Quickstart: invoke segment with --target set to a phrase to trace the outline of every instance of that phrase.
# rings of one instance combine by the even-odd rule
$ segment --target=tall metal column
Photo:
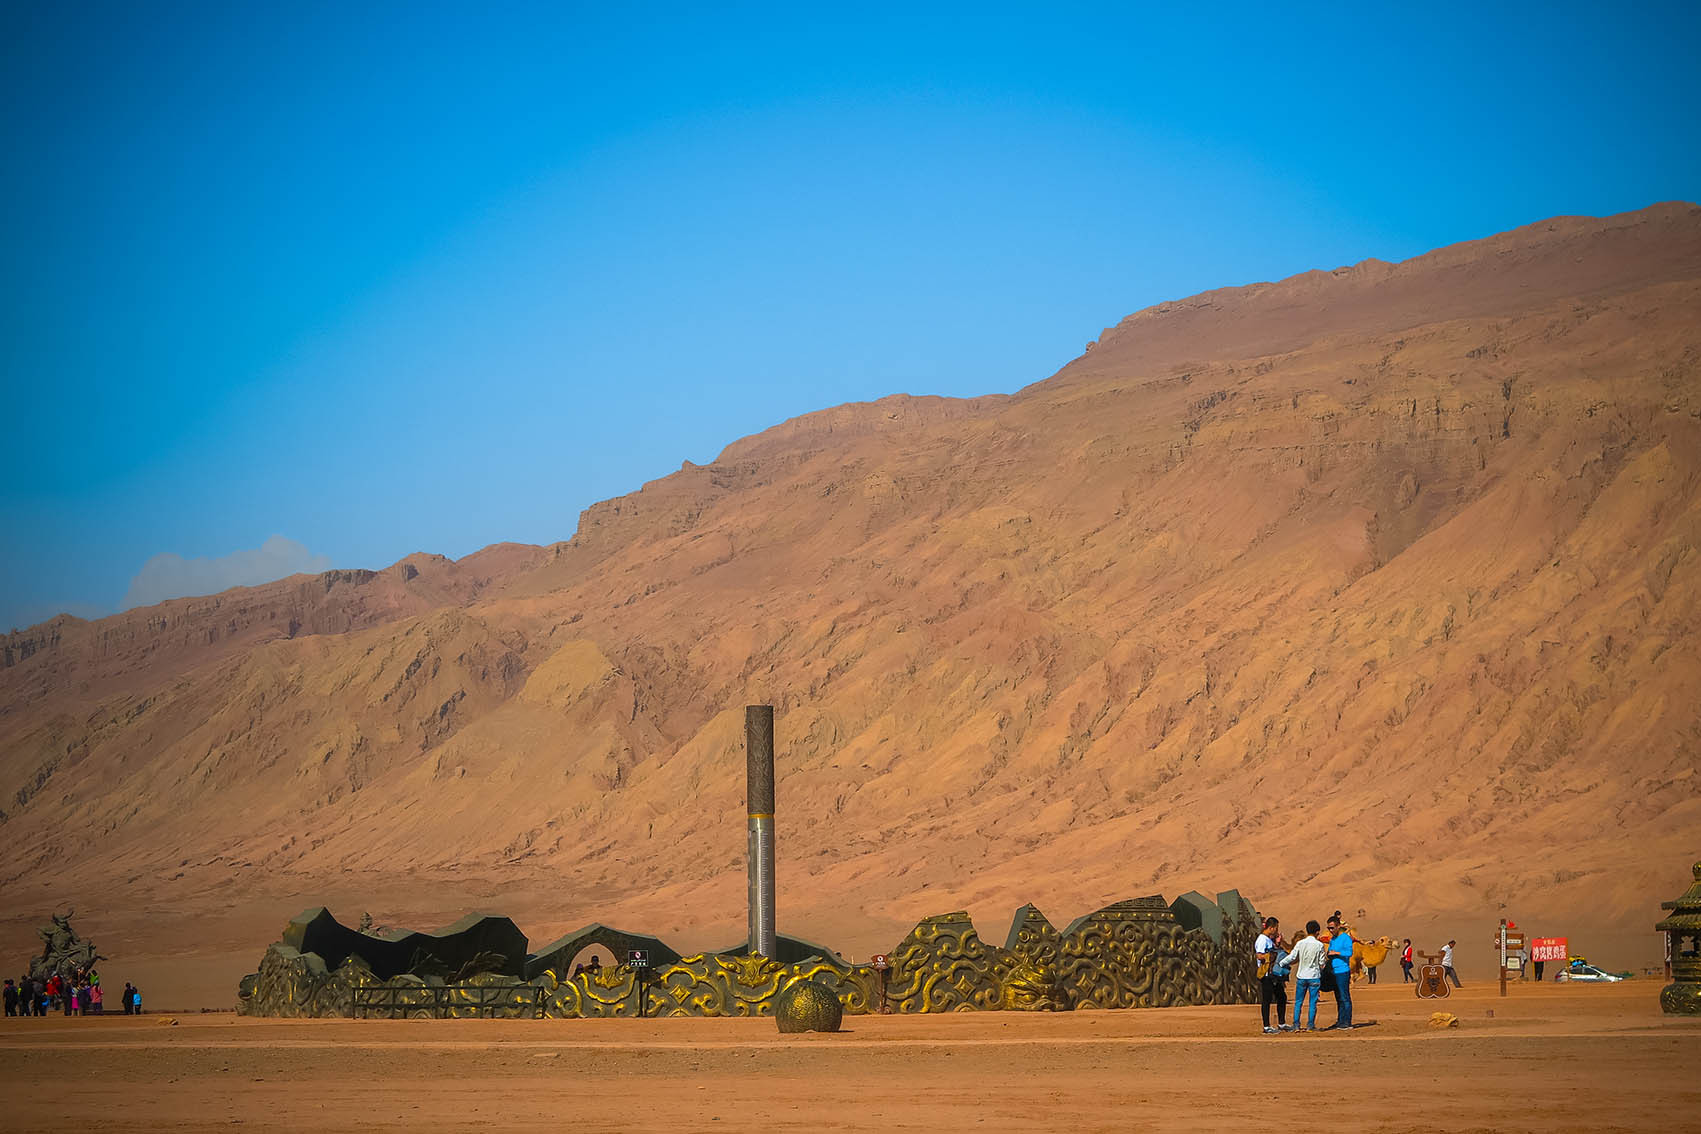
[[[753,705],[746,708],[748,827],[748,940],[750,952],[772,958],[776,953],[775,882],[775,837],[774,711],[772,705]]]

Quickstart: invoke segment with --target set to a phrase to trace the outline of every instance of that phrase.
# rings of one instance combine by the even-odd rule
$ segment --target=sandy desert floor
[[[1037,1015],[998,1013],[848,1018],[840,1035],[780,1036],[771,1020],[443,1021],[263,1021],[224,1015],[84,1019],[6,1020],[0,1036],[0,1073],[7,1130],[291,1130],[814,1130],[1198,1130],[1348,1121],[1355,1130],[1692,1130],[1701,1111],[1701,1020],[1666,1019],[1657,1009],[1658,980],[1601,987],[1526,985],[1500,999],[1492,985],[1469,986],[1445,1001],[1420,1001],[1397,982],[1359,990],[1357,1017],[1377,1024],[1345,1033],[1263,1036],[1254,1006]],[[1427,1020],[1438,1007],[1460,1016],[1458,1028],[1433,1030]]]

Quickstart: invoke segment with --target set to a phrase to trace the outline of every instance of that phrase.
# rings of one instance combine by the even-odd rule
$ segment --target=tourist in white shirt
[[[1326,946],[1318,937],[1321,927],[1317,921],[1311,919],[1306,926],[1306,936],[1296,943],[1291,951],[1279,959],[1278,965],[1291,966],[1296,986],[1292,1027],[1294,1031],[1315,1030],[1315,1021],[1320,990],[1322,967],[1325,962]],[[1300,1026],[1301,1007],[1309,996],[1309,1007],[1305,1027]]]
[[[1260,1003],[1264,1034],[1270,1034],[1290,1030],[1284,1020],[1286,1013],[1286,972],[1277,960],[1283,944],[1277,918],[1267,917],[1264,921],[1264,929],[1255,942],[1255,956],[1258,966],[1257,972],[1260,988]],[[1271,1025],[1270,1010],[1273,1003],[1275,1007],[1275,1026]]]

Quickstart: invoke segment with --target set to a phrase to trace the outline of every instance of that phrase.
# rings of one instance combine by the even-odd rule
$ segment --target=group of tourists
[[[89,970],[76,972],[68,976],[52,973],[44,980],[23,976],[19,980],[5,979],[3,987],[4,1013],[6,1017],[46,1016],[51,1011],[61,1012],[67,1016],[105,1014],[106,998],[98,972]],[[127,982],[121,995],[121,1007],[124,1014],[138,1014],[142,1011],[140,991]]]
[[[1399,962],[1402,970],[1404,983],[1417,983],[1417,979],[1414,975],[1413,948],[1411,938],[1406,938],[1403,943]],[[1450,939],[1442,949],[1442,963],[1445,979],[1449,981],[1456,987],[1463,987],[1454,968],[1453,953],[1457,943]],[[1375,967],[1368,967],[1370,983],[1375,983]]]
[[[1257,962],[1263,1032],[1267,1034],[1316,1031],[1317,1004],[1323,991],[1333,995],[1337,1013],[1335,1022],[1321,1029],[1328,1032],[1353,1028],[1352,975],[1354,940],[1349,928],[1343,923],[1338,910],[1321,926],[1316,920],[1307,921],[1304,932],[1291,944],[1283,938],[1277,917],[1267,917],[1253,948]],[[1406,939],[1399,958],[1405,980],[1412,980],[1411,941]],[[1287,1019],[1287,980],[1294,979],[1295,987],[1291,1023]],[[1367,982],[1374,983],[1374,968],[1367,968]]]

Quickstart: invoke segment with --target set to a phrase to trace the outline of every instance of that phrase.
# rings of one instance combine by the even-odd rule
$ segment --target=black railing
[[[509,985],[464,984],[434,985],[406,985],[380,984],[352,989],[349,1013],[351,1019],[460,1018],[542,1018],[546,1002],[542,989],[530,984],[516,983]]]

